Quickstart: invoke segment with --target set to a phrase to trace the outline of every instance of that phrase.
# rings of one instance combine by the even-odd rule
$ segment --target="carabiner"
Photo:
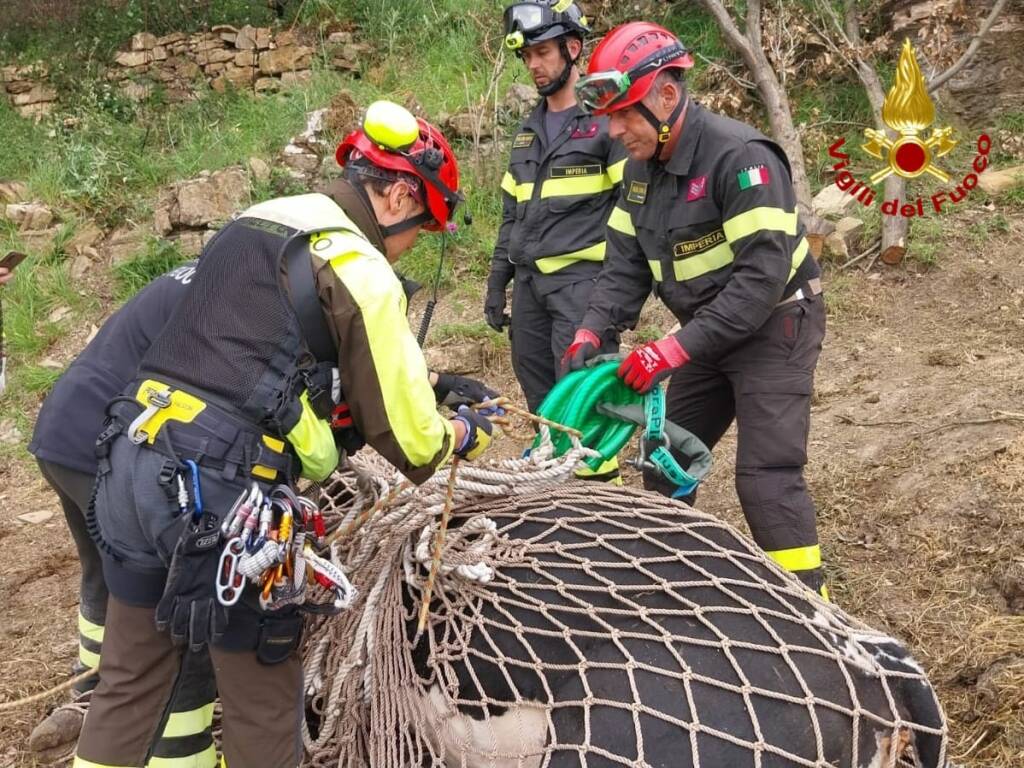
[[[223,605],[229,607],[235,605],[243,594],[245,578],[238,571],[238,563],[241,555],[244,551],[244,546],[240,538],[236,538],[229,540],[220,557],[216,585],[216,593],[218,601]]]
[[[193,512],[193,522],[197,523],[202,516],[203,512],[202,496],[201,495],[199,469],[196,461],[189,459],[182,461],[190,471],[192,480]]]

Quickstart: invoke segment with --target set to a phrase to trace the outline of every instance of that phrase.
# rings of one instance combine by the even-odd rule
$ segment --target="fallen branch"
[[[840,270],[845,270],[862,260],[873,253],[879,251],[881,247],[881,241],[878,241],[863,252],[854,258],[849,260],[840,266]]]
[[[911,437],[920,437],[948,429],[964,426],[979,426],[991,424],[1018,421],[1024,422],[1024,414],[1019,413],[996,411],[996,415],[990,418],[970,420],[958,420],[944,423],[925,429],[917,422],[905,420],[895,421],[880,421],[870,422],[858,421],[848,416],[840,415],[835,416],[839,422],[853,426],[868,427],[915,426],[922,430],[915,433]]]

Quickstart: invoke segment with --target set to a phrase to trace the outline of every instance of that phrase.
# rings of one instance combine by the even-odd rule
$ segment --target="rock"
[[[103,233],[95,223],[88,221],[77,228],[74,234],[65,246],[65,251],[72,255],[80,253],[85,249],[94,246],[103,239]]]
[[[0,204],[21,202],[28,197],[28,186],[22,182],[16,181],[0,181]]]
[[[509,116],[516,119],[523,117],[531,111],[540,99],[539,94],[536,89],[531,86],[521,83],[513,83],[509,88],[502,105]]]
[[[23,231],[20,235],[26,249],[29,253],[42,254],[46,254],[52,251],[61,228],[57,225],[48,229]]]
[[[279,79],[271,77],[261,77],[256,80],[253,87],[256,92],[262,93],[279,91],[281,84]]]
[[[282,85],[293,85],[303,83],[310,81],[312,74],[311,70],[294,71],[290,71],[284,72],[281,76]]]
[[[151,62],[153,57],[151,52],[146,49],[141,51],[123,51],[118,53],[115,57],[115,62],[123,67],[134,68],[143,66]]]
[[[50,208],[40,203],[12,203],[6,205],[5,213],[7,218],[17,226],[19,230],[37,230],[46,229],[54,221],[54,214]]]
[[[195,230],[187,230],[179,233],[175,241],[180,252],[187,257],[197,257],[202,251],[204,244],[203,232]]]
[[[151,95],[153,87],[151,84],[137,82],[129,80],[121,84],[121,89],[125,96],[132,101],[139,102],[146,100]]]
[[[163,46],[157,46],[152,49],[152,56],[154,61],[164,61],[169,58],[169,54],[167,48]]]
[[[15,107],[22,117],[31,118],[38,122],[42,118],[52,114],[55,102],[41,102]]]
[[[993,579],[1006,601],[1011,612],[1019,615],[1024,614],[1024,560],[1018,560],[1007,565],[994,575]]]
[[[271,169],[268,163],[256,156],[248,158],[247,165],[251,175],[258,181],[263,182],[268,181],[271,176]]]
[[[317,171],[320,165],[321,159],[318,155],[293,144],[289,144],[283,151],[283,160],[285,164],[292,168],[305,173],[313,173]]]
[[[845,240],[835,232],[833,232],[824,238],[823,248],[825,257],[829,258],[839,263],[843,263],[849,259],[850,253]]]
[[[258,65],[258,53],[254,50],[245,50],[236,53],[234,57],[234,63],[236,66],[254,68]]]
[[[14,419],[6,419],[0,422],[0,445],[14,445],[20,443],[22,439],[22,434],[15,424]]]
[[[844,242],[847,248],[848,253],[853,254],[857,252],[859,248],[860,242],[865,226],[863,221],[855,217],[847,216],[839,220],[835,225],[834,236],[841,238]]]
[[[95,263],[100,258],[96,248],[88,247],[72,259],[69,271],[70,278],[75,281],[81,281],[92,269]]]
[[[257,36],[257,32],[255,28],[247,24],[237,31],[234,43],[235,47],[240,50],[248,50],[257,48],[256,42]]]
[[[59,306],[50,313],[47,318],[48,322],[53,323],[58,323],[68,317],[72,312],[71,308],[67,306]]]
[[[360,106],[348,91],[339,91],[333,98],[324,116],[323,123],[324,128],[330,135],[338,137],[345,136],[358,126],[361,110]]]
[[[157,38],[157,45],[170,46],[179,43],[187,39],[184,33],[176,32]]]
[[[40,524],[49,521],[55,514],[51,511],[40,510],[42,511],[27,512],[17,516],[16,519],[21,522],[29,524]]]
[[[146,238],[148,233],[142,229],[132,229],[126,226],[112,232],[102,246],[102,251],[111,266],[117,266],[141,255],[146,249]]]
[[[29,91],[17,94],[12,97],[12,104],[16,106],[25,106],[45,102],[52,102],[57,100],[58,96],[57,92],[51,87],[40,84],[36,84]]]
[[[259,57],[259,68],[262,73],[268,75],[275,75],[290,71],[307,69],[310,63],[314,49],[308,46],[294,45],[261,53]]]
[[[224,49],[220,48],[196,53],[195,62],[202,67],[209,67],[217,64],[221,64],[234,60],[236,53],[232,50]]]
[[[445,134],[465,139],[488,138],[493,135],[493,126],[490,117],[485,114],[479,122],[479,137],[477,136],[478,124],[478,116],[469,111],[450,116],[445,122]]]
[[[999,170],[989,169],[979,175],[979,187],[989,194],[998,195],[1020,186],[1024,186],[1024,165]]]
[[[483,345],[478,342],[466,342],[457,345],[437,348],[429,348],[424,351],[429,370],[440,371],[461,375],[469,374],[483,370],[484,363],[483,352]]]
[[[842,190],[833,183],[826,186],[813,198],[812,207],[815,214],[822,217],[842,217],[845,211],[856,199]]]
[[[338,44],[350,44],[354,42],[353,34],[349,31],[337,31],[329,34],[326,42],[331,45]]]
[[[176,195],[178,210],[177,221],[171,223],[188,227],[202,227],[227,220],[249,201],[250,188],[248,176],[242,168],[235,167],[218,171],[207,177],[185,182],[178,186]]]
[[[158,43],[158,38],[153,34],[146,32],[140,32],[132,36],[130,46],[132,51],[147,51],[153,49]]]

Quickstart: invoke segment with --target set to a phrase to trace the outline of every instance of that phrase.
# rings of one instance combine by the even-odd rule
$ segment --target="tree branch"
[[[760,0],[748,0],[747,7],[746,29],[747,37],[750,40],[752,47],[763,50],[762,35],[762,12]]]
[[[721,0],[701,0],[702,4],[715,19],[719,27],[724,34],[729,45],[740,54],[751,73],[755,70],[755,58],[748,39],[739,30]]]
[[[1006,4],[1007,0],[996,0],[994,6],[962,56],[943,73],[931,79],[928,85],[928,91],[934,91],[942,86],[958,73],[973,57],[979,48],[985,36],[989,31],[1002,11]]]

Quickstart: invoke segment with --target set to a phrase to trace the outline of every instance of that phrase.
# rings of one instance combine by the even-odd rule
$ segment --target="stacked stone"
[[[314,48],[304,43],[296,31],[288,30],[275,33],[265,27],[218,25],[208,31],[187,36],[179,32],[159,38],[147,32],[133,35],[129,50],[118,53],[115,65],[107,73],[108,79],[120,83],[125,95],[140,101],[151,93],[155,83],[162,82],[169,101],[184,101],[194,97],[194,84],[201,76],[215,90],[222,92],[230,87],[251,89],[257,92],[273,91],[287,84],[306,81],[310,78]],[[326,51],[336,69],[355,70],[365,46],[354,43],[351,32],[335,32],[327,40]]]
[[[38,119],[51,113],[57,102],[58,94],[48,83],[48,70],[42,63],[24,66],[8,66],[0,68],[0,92],[6,93],[13,106],[21,115]]]

